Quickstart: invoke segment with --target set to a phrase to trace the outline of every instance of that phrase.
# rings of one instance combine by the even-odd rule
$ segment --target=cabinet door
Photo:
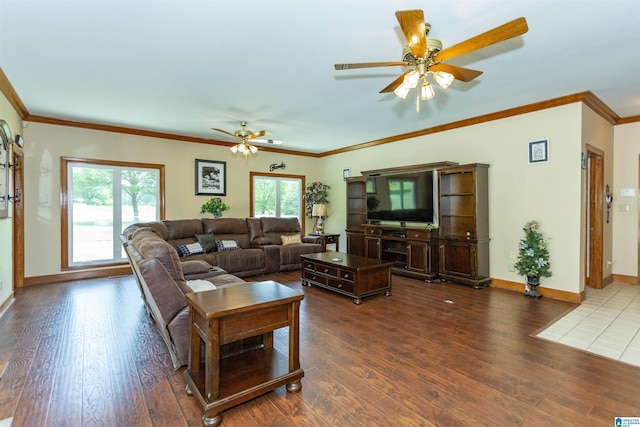
[[[407,269],[410,270],[423,273],[430,273],[430,258],[431,256],[430,249],[427,243],[419,242],[407,242]]]
[[[365,239],[363,233],[348,232],[346,233],[347,243],[347,253],[358,256],[365,256]]]
[[[369,258],[380,259],[381,251],[380,238],[376,237],[365,237],[365,256]]]
[[[446,274],[457,275],[462,277],[471,278],[475,278],[476,274],[476,247],[475,243],[454,242],[441,241],[440,248],[440,274]]]

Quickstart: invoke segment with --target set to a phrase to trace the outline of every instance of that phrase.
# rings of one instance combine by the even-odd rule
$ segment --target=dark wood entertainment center
[[[346,185],[347,209],[347,253],[392,262],[392,273],[431,281],[436,279],[469,285],[479,288],[490,284],[489,266],[488,185],[488,164],[459,165],[453,162],[433,163],[368,171],[363,171],[361,176],[347,179]],[[437,224],[390,222],[384,221],[373,223],[367,220],[367,177],[383,174],[392,175],[429,170],[437,172]]]

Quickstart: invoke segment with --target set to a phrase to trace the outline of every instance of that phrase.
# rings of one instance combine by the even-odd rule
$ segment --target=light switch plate
[[[622,197],[635,197],[635,188],[622,188],[620,191],[621,198]]]

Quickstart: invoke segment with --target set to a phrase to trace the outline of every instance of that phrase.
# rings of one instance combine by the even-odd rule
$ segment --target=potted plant
[[[209,200],[202,205],[200,213],[209,213],[213,214],[214,218],[218,218],[222,216],[222,213],[230,208],[218,197],[216,197]]]
[[[539,225],[537,221],[533,220],[526,223],[523,229],[525,233],[525,237],[519,241],[519,249],[518,260],[514,265],[516,271],[521,275],[527,277],[525,297],[538,298],[543,296],[537,292],[537,287],[540,282],[540,277],[549,277],[552,275],[549,262],[549,253],[547,244],[542,234],[539,230]]]
[[[327,200],[328,194],[329,186],[320,182],[314,182],[306,186],[306,191],[303,196],[305,203],[305,213],[308,218],[313,218],[313,205],[317,204],[321,204],[328,205],[329,203],[328,198]]]

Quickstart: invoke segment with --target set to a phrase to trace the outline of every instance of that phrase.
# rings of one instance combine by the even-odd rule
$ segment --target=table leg
[[[205,348],[205,398],[209,403],[217,399],[219,395],[219,380],[220,358],[219,327],[219,323],[218,319],[210,319],[206,333]]]
[[[299,369],[300,369],[299,354],[299,313],[300,301],[295,301],[290,304],[288,311],[289,323],[289,373]],[[298,392],[303,388],[299,379],[285,385],[288,392]]]

